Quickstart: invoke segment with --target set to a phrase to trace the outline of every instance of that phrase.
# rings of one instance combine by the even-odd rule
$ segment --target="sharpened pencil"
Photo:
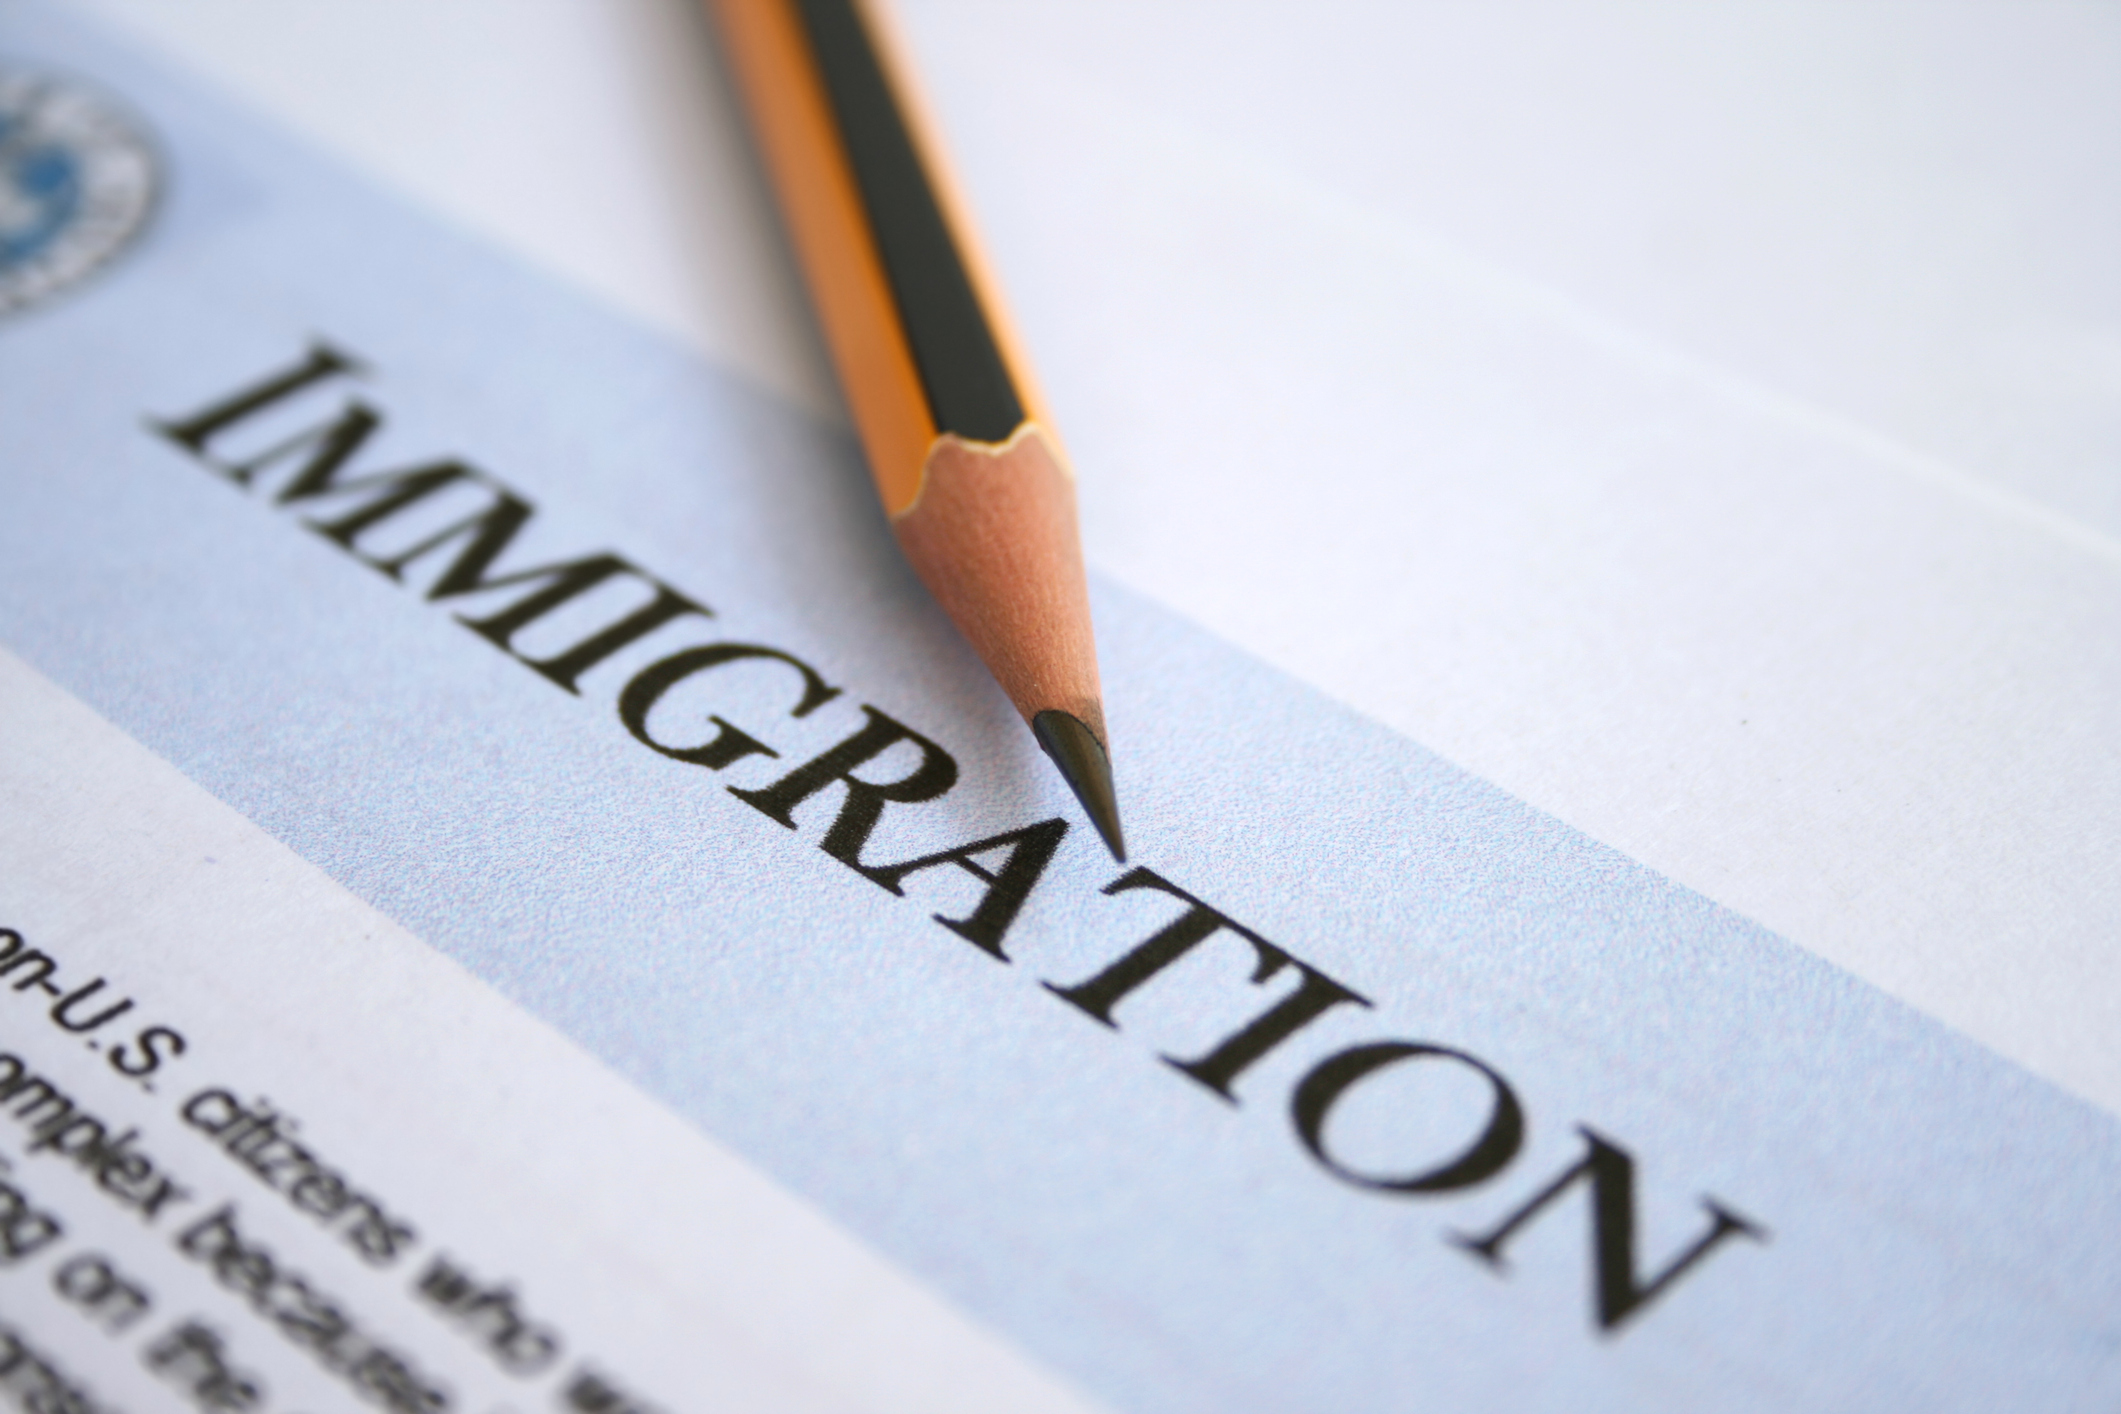
[[[971,231],[879,14],[854,0],[709,0],[887,515],[910,562],[998,680],[1117,858],[1124,858],[1077,521],[1074,478],[981,262]]]

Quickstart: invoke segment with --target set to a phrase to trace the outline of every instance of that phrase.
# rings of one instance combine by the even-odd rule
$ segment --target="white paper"
[[[1124,871],[1071,827],[1007,919],[989,913],[1027,835],[1073,811],[997,691],[897,558],[844,432],[377,196],[266,127],[37,9],[9,15],[6,49],[121,94],[158,136],[170,179],[155,225],[105,273],[0,332],[0,426],[7,428],[0,617],[17,696],[145,781],[157,756],[221,806],[170,780],[84,802],[77,833],[151,795],[288,863],[293,911],[327,895],[446,955],[379,980],[449,975],[474,1033],[532,1036],[567,1094],[631,1084],[662,1111],[613,1100],[610,1119],[712,1163],[757,1219],[688,1215],[667,1174],[594,1171],[578,1188],[657,1269],[755,1228],[788,1283],[698,1342],[789,1341],[795,1387],[864,1388],[866,1321],[905,1320],[921,1347],[877,1374],[880,1399],[912,1398],[967,1348],[993,1378],[1060,1399],[1049,1377],[1119,1409],[1756,1408],[2098,1403],[2116,1392],[2112,1231],[2116,1122],[1761,926],[1107,580],[1094,587],[1133,858]],[[82,856],[39,818],[9,887],[23,939],[64,960],[102,908],[118,925],[82,954],[115,977],[172,965],[123,884],[124,852]],[[407,1010],[397,1063],[342,1095],[272,1076],[276,1104],[364,1129],[350,1155],[395,1147],[376,1115],[440,1070],[477,1085],[491,1063]],[[1569,388],[1661,408],[1665,427],[1834,486],[1833,455],[1769,425],[1743,443],[1697,389],[1655,404],[1633,364],[1565,361]],[[490,1217],[511,1239],[477,1269],[623,1282],[514,1228],[542,1197],[438,1183],[448,1140],[396,1158],[433,1212]],[[948,756],[956,784],[866,819],[847,784],[772,806],[804,767],[883,723],[910,729],[854,777],[877,785]],[[372,1001],[320,985],[344,956],[293,929],[279,943],[312,991],[298,1031],[373,1023]],[[678,1360],[662,1331],[522,1277],[554,1326]],[[165,1309],[203,1312],[261,1363],[293,1342],[197,1270]],[[4,1309],[54,1348],[116,1351],[129,1379],[160,1326],[87,1340],[61,1303]],[[23,1141],[20,1105],[0,1146],[39,1199],[80,1207],[78,1168]],[[439,1369],[460,1337],[410,1304],[391,1328]],[[816,1281],[867,1293],[792,1334],[782,1313]],[[52,731],[11,735],[11,779],[49,783]],[[683,1273],[703,1305],[747,1302],[753,1272]],[[991,1333],[984,1337],[864,1261],[857,1240]],[[273,998],[181,963],[240,1017]],[[647,605],[686,607],[609,651],[587,652]],[[51,1280],[58,1247],[0,1273],[8,1293]],[[438,1099],[427,1123],[475,1140],[488,1121]],[[661,1407],[721,1407],[711,1383],[643,1393]],[[607,566],[531,613],[559,563]],[[476,532],[517,503],[522,522],[482,561]],[[571,1143],[563,1125],[526,1138],[497,1110],[496,1143]],[[1776,525],[1744,506],[1721,533],[1739,545]],[[1639,473],[1608,479],[1614,497],[1685,487]],[[682,760],[729,728],[761,749]],[[181,1235],[145,1223],[133,1242],[160,1257]],[[1722,542],[1667,547],[1728,572]],[[802,702],[804,664],[838,692]],[[1478,596],[1478,562],[1448,587]]]
[[[2121,305],[2109,75],[2121,61],[2121,27],[2101,5],[1230,5],[989,5],[910,0],[898,7],[1079,462],[1092,563],[1257,655],[2108,1108],[2121,1108],[2121,973],[2108,939],[2121,899],[2117,730]],[[835,403],[696,6],[680,0],[247,5],[243,0],[98,1],[392,182],[813,409]]]
[[[158,1373],[144,1356],[193,1322],[221,1341],[228,1380],[260,1389],[258,1408],[353,1406],[360,1396],[348,1378],[232,1301],[214,1263],[233,1260],[226,1231],[337,1306],[463,1408],[508,1406],[593,1407],[598,1387],[640,1407],[787,1410],[1081,1409],[1092,1407],[757,1171],[651,1102],[8,655],[0,651],[1,917],[56,963],[55,986],[105,985],[69,1007],[45,993],[14,949],[0,999],[0,1052],[32,1061],[88,1119],[134,1130],[190,1192],[146,1226],[61,1155],[88,1142],[82,1133],[25,1153],[62,1116],[50,1104],[19,1120],[35,1093],[8,1088],[4,1183],[65,1223],[53,1245],[0,1267],[0,1313],[62,1369],[128,1409],[182,1408],[200,1376],[180,1361]],[[321,1221],[319,1195],[292,1198],[291,1143],[382,1201],[416,1232],[403,1259],[378,1266],[347,1245],[348,1220]],[[206,1139],[185,1111],[216,1092],[283,1114],[288,1143],[230,1133],[240,1157]],[[475,1295],[512,1294],[466,1321],[420,1293],[440,1261],[472,1277]],[[155,1042],[162,1066],[135,1082],[113,1072],[111,1054],[144,1064],[137,1037],[158,1025],[183,1038],[184,1051]],[[0,1388],[19,1399],[36,1387],[24,1367],[0,1358]],[[230,1106],[211,1100],[194,1111],[203,1124],[227,1125]],[[302,1309],[284,1283],[266,1295],[273,1310]],[[87,1025],[115,1004],[119,1014],[74,1035],[51,1016]],[[232,1203],[227,1229],[209,1222]]]

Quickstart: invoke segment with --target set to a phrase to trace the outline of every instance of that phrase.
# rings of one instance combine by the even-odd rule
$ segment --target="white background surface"
[[[1581,828],[1797,940],[2109,1109],[2121,1109],[2121,829],[2121,233],[2120,8],[2109,5],[1476,5],[976,4],[907,0],[903,18],[1081,471],[1093,564]],[[835,398],[698,17],[682,0],[92,0],[94,5],[429,206],[830,416]]]

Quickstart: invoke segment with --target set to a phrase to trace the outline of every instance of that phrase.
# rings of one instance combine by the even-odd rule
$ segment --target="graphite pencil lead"
[[[1031,724],[1035,736],[1072,790],[1117,861],[1124,862],[1126,855],[1111,767],[1103,744],[1087,725],[1072,714],[1057,710],[1037,712]]]

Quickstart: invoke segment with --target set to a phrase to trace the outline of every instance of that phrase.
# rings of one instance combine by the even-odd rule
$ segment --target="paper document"
[[[72,128],[20,98],[0,141],[68,154],[85,192],[101,152],[146,153],[153,200],[0,324],[0,1406],[91,1410],[1028,1410],[2068,1408],[2121,1397],[2116,1121],[1796,947],[1110,583],[1093,586],[1131,859],[1115,866],[974,656],[902,563],[847,435],[379,196],[262,123],[35,5],[0,19],[0,68],[81,106]],[[19,177],[9,229],[37,259],[60,184]]]

